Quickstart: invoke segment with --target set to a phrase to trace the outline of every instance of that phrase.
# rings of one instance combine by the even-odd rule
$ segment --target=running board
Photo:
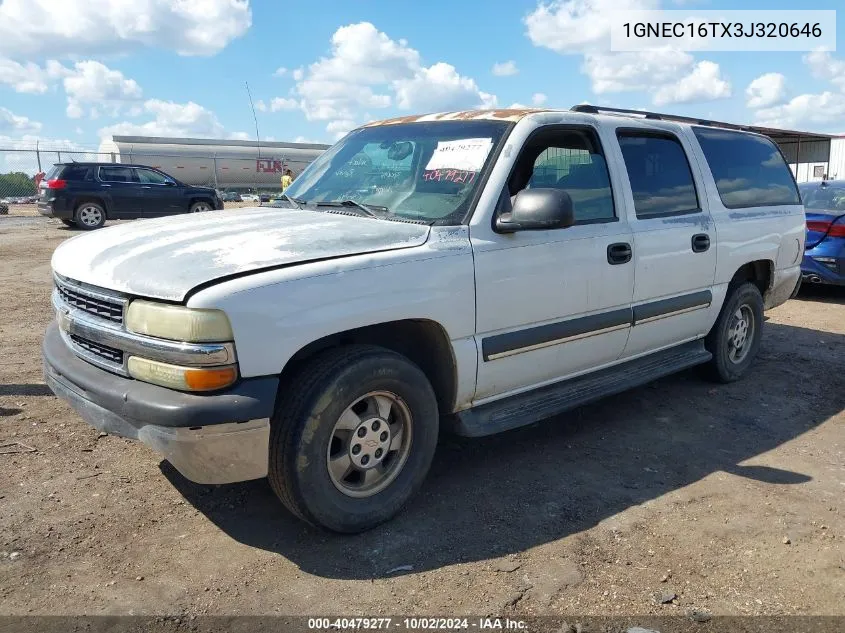
[[[712,358],[712,354],[706,350],[702,339],[619,364],[600,371],[557,383],[457,413],[452,421],[452,430],[459,435],[477,437],[493,434],[534,423],[573,409],[593,401],[643,385],[657,379],[706,362]]]

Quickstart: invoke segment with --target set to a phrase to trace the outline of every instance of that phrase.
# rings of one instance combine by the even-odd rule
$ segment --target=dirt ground
[[[557,420],[480,441],[444,437],[424,488],[396,520],[360,536],[336,536],[303,525],[281,508],[265,480],[221,487],[190,484],[144,445],[112,436],[101,437],[44,387],[40,366],[40,338],[50,319],[50,254],[73,231],[45,218],[0,217],[0,445],[0,503],[0,614],[299,614],[326,615],[429,614],[580,615],[683,614],[694,608],[716,614],[845,614],[845,291],[809,292],[768,313],[763,345],[752,375],[738,383],[719,387],[687,372],[581,409]]]

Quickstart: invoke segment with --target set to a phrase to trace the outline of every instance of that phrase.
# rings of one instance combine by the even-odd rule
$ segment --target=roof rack
[[[788,142],[806,140],[817,140],[822,141],[836,138],[836,135],[782,129],[750,125],[740,125],[724,122],[637,110],[598,106],[587,104],[582,104],[571,107],[571,111],[592,114],[608,113],[608,114],[674,122],[755,133],[768,136],[777,142]]]
[[[746,131],[752,131],[754,128],[750,126],[744,126],[728,123],[688,117],[638,110],[607,107],[584,104],[572,106],[571,111],[593,114],[608,113],[629,116],[635,116],[651,120],[658,120],[684,123]]]

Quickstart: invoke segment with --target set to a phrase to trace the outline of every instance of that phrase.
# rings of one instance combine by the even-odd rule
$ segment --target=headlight
[[[232,329],[226,314],[220,310],[188,308],[181,306],[138,300],[131,302],[127,311],[125,323],[128,330],[135,333],[172,340],[187,342],[223,342],[233,340]]]
[[[231,366],[207,368],[192,368],[173,365],[138,357],[129,357],[127,364],[129,374],[135,379],[173,389],[184,391],[211,391],[226,387],[234,383],[237,379],[237,370],[235,366]]]

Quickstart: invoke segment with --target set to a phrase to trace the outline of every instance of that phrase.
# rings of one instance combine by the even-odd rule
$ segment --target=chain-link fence
[[[272,149],[262,149],[260,155],[247,156],[222,153],[174,152],[155,153],[130,151],[119,152],[104,152],[74,145],[42,147],[36,144],[15,143],[6,146],[0,145],[0,201],[6,205],[34,203],[38,193],[38,183],[49,174],[53,166],[58,163],[89,162],[135,164],[153,167],[186,184],[213,187],[219,191],[246,194],[277,193],[281,187],[281,178],[286,169],[291,169],[296,176],[307,164],[299,160],[290,160],[281,152],[274,154]]]

